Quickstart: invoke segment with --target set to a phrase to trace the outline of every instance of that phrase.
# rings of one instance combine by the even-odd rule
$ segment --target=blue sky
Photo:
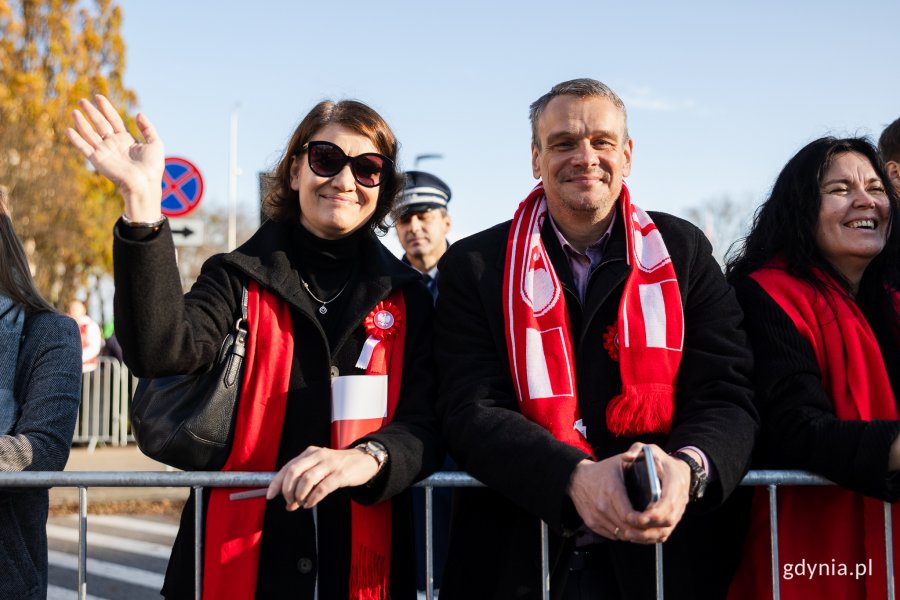
[[[256,173],[274,166],[296,124],[319,99],[355,98],[372,105],[388,120],[401,142],[401,167],[410,169],[418,154],[439,153],[444,158],[424,161],[418,166],[443,178],[453,188],[452,211],[456,239],[509,218],[532,186],[528,105],[558,81],[589,76],[607,83],[622,96],[629,110],[629,129],[634,141],[634,163],[629,183],[635,202],[647,209],[683,214],[687,208],[725,196],[755,204],[761,201],[784,162],[805,143],[825,134],[878,136],[883,127],[900,115],[900,1],[819,2],[484,2],[339,1],[325,2],[123,0],[123,33],[127,49],[126,84],[138,93],[139,108],[155,122],[169,153],[197,163],[205,178],[204,206],[224,208],[227,196],[228,134],[230,113],[239,104],[239,204],[250,214],[258,201]],[[396,250],[393,233],[385,240]]]

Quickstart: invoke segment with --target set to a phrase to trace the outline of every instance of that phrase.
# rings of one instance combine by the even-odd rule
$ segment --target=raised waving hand
[[[71,143],[88,159],[98,172],[114,183],[124,198],[124,213],[129,220],[140,222],[154,222],[160,218],[161,186],[164,167],[164,153],[163,144],[149,120],[142,114],[138,114],[136,121],[144,142],[137,141],[128,131],[122,119],[110,101],[102,95],[96,95],[94,104],[84,99],[79,101],[80,110],[73,111],[73,128],[68,128],[66,132]]]

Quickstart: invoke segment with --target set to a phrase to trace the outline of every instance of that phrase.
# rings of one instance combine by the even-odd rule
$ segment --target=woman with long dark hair
[[[299,122],[274,173],[272,189],[263,205],[269,219],[238,250],[209,258],[191,291],[182,297],[170,228],[160,212],[163,148],[150,122],[140,114],[137,121],[145,142],[136,142],[109,101],[98,96],[96,106],[83,100],[68,136],[99,171],[116,183],[124,198],[124,212],[114,231],[116,325],[126,364],[140,377],[197,372],[210,366],[241,307],[242,291],[247,284],[249,332],[233,445],[224,470],[278,472],[265,498],[230,500],[227,489],[210,492],[204,530],[203,598],[207,599],[350,598],[415,598],[415,580],[408,486],[438,468],[444,455],[434,412],[431,335],[432,301],[418,274],[395,258],[377,239],[403,182],[396,165],[398,143],[384,119],[370,107],[357,101],[320,102]],[[162,592],[167,599],[193,597],[193,502],[187,503]],[[318,506],[318,520],[306,509]]]
[[[780,584],[782,598],[879,598],[885,596],[885,558],[883,502],[900,500],[900,423],[897,406],[900,399],[900,241],[897,228],[898,196],[887,177],[875,148],[866,139],[825,137],[812,142],[799,151],[782,170],[738,252],[728,261],[727,272],[745,312],[745,326],[756,357],[756,396],[762,420],[757,467],[808,470],[830,479],[841,487],[782,488],[778,493]],[[771,598],[768,502],[763,490],[757,490],[745,559],[732,587],[731,598]],[[817,565],[818,577],[794,572],[799,565]],[[894,559],[900,548],[895,542]]]
[[[61,471],[67,462],[80,399],[81,379],[81,347],[78,329],[73,320],[59,313],[41,296],[34,283],[23,247],[13,228],[6,192],[0,187],[0,471]],[[46,526],[49,500],[47,489],[0,489],[0,598],[45,598],[47,593],[47,574],[48,564]]]

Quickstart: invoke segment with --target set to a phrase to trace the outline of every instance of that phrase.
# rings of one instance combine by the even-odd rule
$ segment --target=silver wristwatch
[[[388,460],[388,453],[385,447],[381,443],[374,441],[367,441],[367,442],[356,445],[354,448],[374,458],[378,464],[378,472],[380,472]]]

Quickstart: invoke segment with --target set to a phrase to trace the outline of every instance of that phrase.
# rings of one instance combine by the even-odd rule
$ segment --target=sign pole
[[[237,237],[236,228],[237,194],[237,179],[239,172],[237,164],[237,140],[238,106],[231,112],[230,127],[229,174],[229,187],[228,191],[229,201],[228,232],[228,251],[235,250]]]

